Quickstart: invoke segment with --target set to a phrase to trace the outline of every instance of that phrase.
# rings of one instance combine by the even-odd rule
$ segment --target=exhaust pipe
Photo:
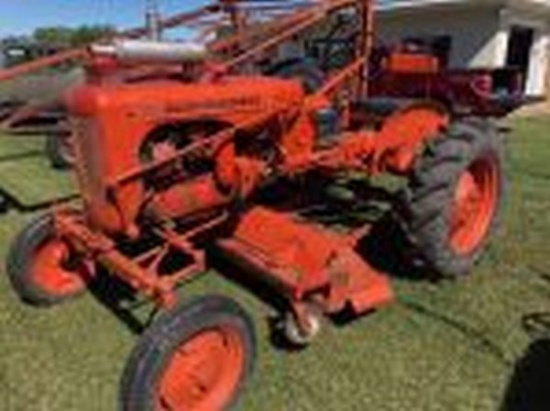
[[[115,58],[121,62],[136,63],[164,63],[169,64],[195,62],[199,62],[203,61],[207,58],[208,52],[206,46],[200,43],[188,42],[167,42],[152,40],[140,40],[118,39],[109,44],[95,44],[90,47],[91,53],[98,56],[106,56]]]

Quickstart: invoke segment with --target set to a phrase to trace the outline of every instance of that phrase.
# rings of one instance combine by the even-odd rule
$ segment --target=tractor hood
[[[86,85],[75,88],[67,96],[67,106],[71,114],[78,117],[95,118],[110,117],[111,125],[116,128],[120,126],[120,122],[144,120],[152,126],[172,121],[179,121],[209,119],[235,123],[261,111],[283,110],[300,105],[304,97],[304,93],[300,84],[294,81],[261,77],[229,77],[214,83],[195,83],[189,84],[172,81],[156,81],[117,85]]]
[[[301,85],[294,81],[260,77],[233,77],[210,83],[195,83],[189,84],[173,81],[145,81],[132,84],[110,85],[86,85],[78,87],[69,92],[66,102],[75,126],[74,145],[79,158],[76,167],[82,194],[90,214],[90,219],[106,230],[119,230],[123,222],[108,198],[108,188],[121,176],[133,170],[139,170],[143,165],[140,153],[144,143],[155,131],[167,126],[176,126],[188,123],[215,123],[229,126],[243,124],[265,113],[284,114],[302,106],[305,96]],[[126,198],[138,198],[142,189],[139,181],[125,186],[122,195]],[[126,210],[131,216],[139,212],[140,202],[135,200],[135,210]]]

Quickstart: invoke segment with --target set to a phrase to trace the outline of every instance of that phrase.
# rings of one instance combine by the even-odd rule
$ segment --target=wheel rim
[[[203,331],[181,344],[170,359],[162,374],[156,393],[156,411],[210,411],[224,409],[232,400],[237,389],[242,376],[245,363],[244,347],[241,339],[236,331],[225,327]]]
[[[89,264],[82,262],[77,263],[70,261],[70,251],[67,245],[61,240],[49,240],[34,251],[28,273],[33,284],[52,295],[62,297],[73,295],[83,290],[86,286],[86,282],[92,275],[91,267]]]
[[[492,224],[497,207],[499,192],[499,182],[498,163],[493,157],[488,156],[477,160],[463,172],[458,182],[455,193],[451,221],[450,243],[455,252],[461,255],[468,255],[475,251],[483,242]]]

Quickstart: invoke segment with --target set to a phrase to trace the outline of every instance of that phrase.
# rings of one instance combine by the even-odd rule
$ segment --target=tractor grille
[[[99,131],[99,126],[94,120],[86,118],[72,119],[74,134],[73,142],[75,153],[75,169],[83,199],[88,203],[93,198],[101,192],[101,183],[100,179],[101,171],[99,166],[100,162],[99,156],[101,151],[98,145],[99,141],[98,137]]]

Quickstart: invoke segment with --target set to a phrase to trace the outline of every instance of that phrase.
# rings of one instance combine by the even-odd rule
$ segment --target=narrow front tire
[[[207,296],[180,305],[171,311],[164,313],[144,334],[131,354],[122,378],[120,396],[120,411],[218,411],[230,409],[237,401],[246,381],[252,372],[256,354],[256,343],[253,323],[241,306],[229,298],[218,296]]]

